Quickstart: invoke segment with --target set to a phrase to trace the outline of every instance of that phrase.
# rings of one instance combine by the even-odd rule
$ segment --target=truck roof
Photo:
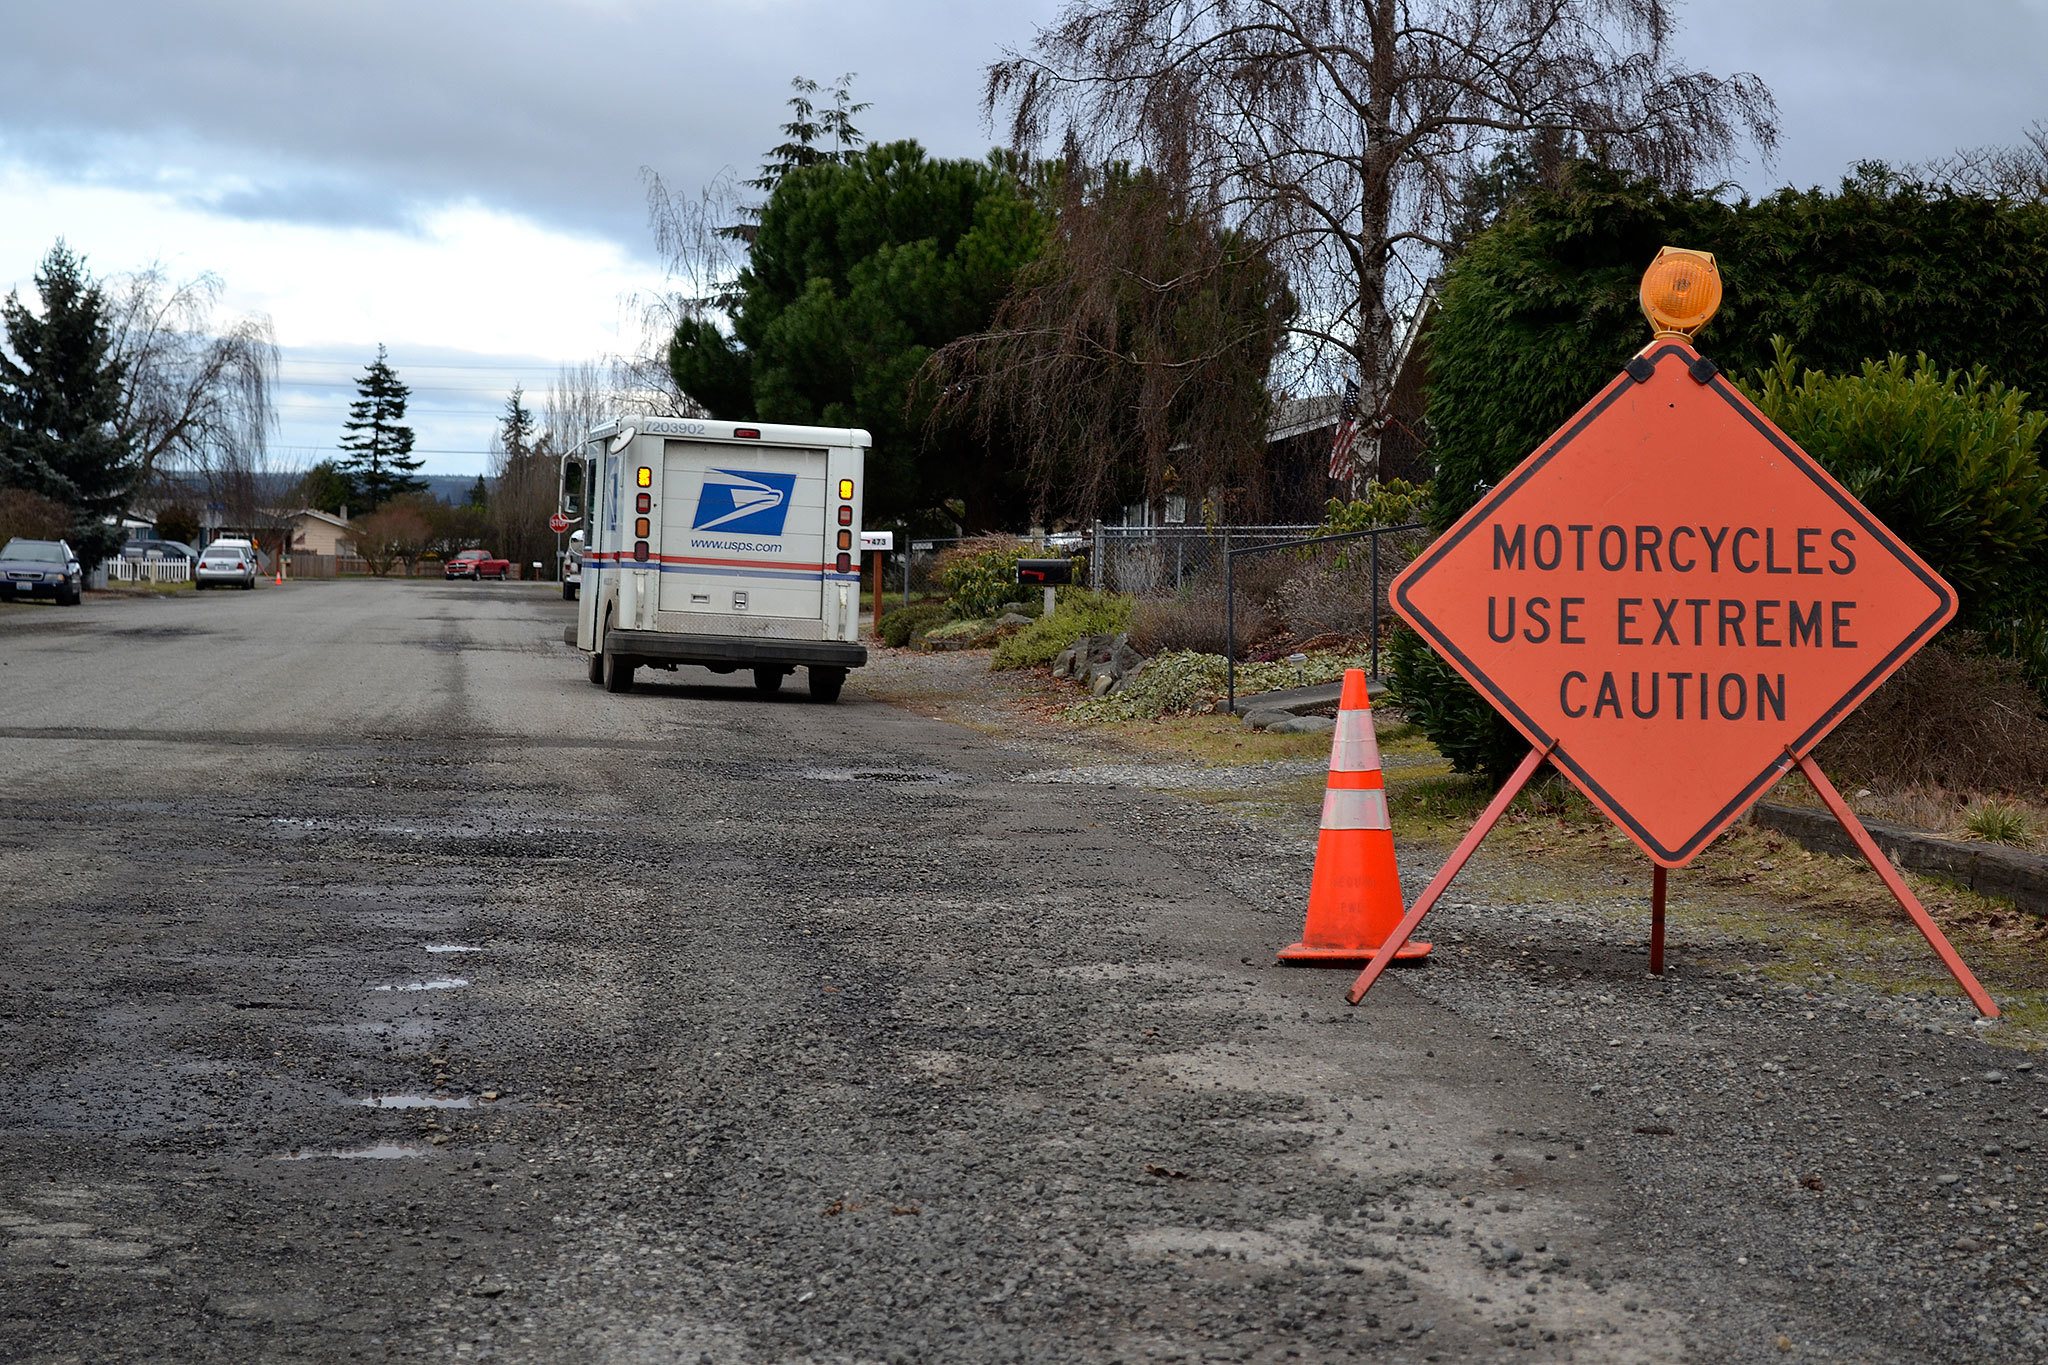
[[[761,444],[868,449],[873,443],[867,430],[726,420],[662,417],[618,417],[591,428],[584,442],[608,441],[628,428],[638,434],[657,435],[739,445]],[[732,434],[740,429],[758,434],[739,438]]]

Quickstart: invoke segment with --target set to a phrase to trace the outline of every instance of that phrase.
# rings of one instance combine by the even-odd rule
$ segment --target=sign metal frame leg
[[[1649,949],[1649,972],[1660,977],[1664,972],[1665,922],[1668,869],[1660,864],[1653,864],[1651,935]]]
[[[1414,903],[1398,926],[1388,936],[1346,993],[1347,1002],[1355,1007],[1408,940],[1431,908],[1444,893],[1515,798],[1556,746],[1550,745],[1531,749]]]
[[[2001,1017],[1999,1008],[1966,965],[1838,792],[1809,754],[1788,753],[1797,767],[1932,948],[1978,1010],[1986,1018]]]

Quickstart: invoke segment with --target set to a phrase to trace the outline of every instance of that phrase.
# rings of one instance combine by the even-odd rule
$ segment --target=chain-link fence
[[[1430,542],[1426,528],[1418,523],[1331,535],[1268,539],[1261,543],[1232,545],[1225,556],[1227,703],[1234,707],[1236,664],[1241,659],[1271,659],[1323,643],[1369,641],[1371,676],[1379,677],[1383,636],[1394,619],[1387,596],[1388,582]]]
[[[1221,588],[1226,556],[1233,548],[1313,536],[1317,528],[1313,525],[1197,526],[1097,527],[1090,555],[1090,586],[1095,590],[1148,598],[1170,597],[1200,590],[1206,583]]]

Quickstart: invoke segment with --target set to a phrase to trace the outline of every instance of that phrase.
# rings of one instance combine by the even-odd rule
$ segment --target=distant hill
[[[465,475],[427,475],[420,476],[428,485],[427,491],[433,496],[445,502],[458,505],[467,502],[477,476],[473,474]]]
[[[209,496],[202,481],[190,475],[174,474],[160,477],[161,498],[142,495],[136,499],[137,505],[154,507],[161,501],[177,501],[202,509],[209,504]],[[429,495],[452,505],[467,503],[477,475],[422,474]],[[298,479],[298,474],[264,474],[256,475],[259,501],[268,506],[280,506],[291,500],[291,492]]]

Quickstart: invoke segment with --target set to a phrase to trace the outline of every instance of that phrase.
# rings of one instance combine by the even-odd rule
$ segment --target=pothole
[[[362,1106],[384,1109],[471,1109],[476,1107],[476,1102],[472,1097],[464,1096],[447,1097],[412,1094],[388,1094],[368,1097],[355,1102]]]
[[[302,1161],[326,1159],[363,1160],[381,1160],[415,1158],[430,1155],[433,1149],[429,1146],[416,1144],[382,1143],[355,1149],[297,1150],[280,1154],[272,1159],[282,1161]]]
[[[914,770],[847,767],[811,767],[798,770],[795,775],[803,780],[837,782],[872,782],[902,784],[943,783],[958,781],[957,775],[937,770]]]

